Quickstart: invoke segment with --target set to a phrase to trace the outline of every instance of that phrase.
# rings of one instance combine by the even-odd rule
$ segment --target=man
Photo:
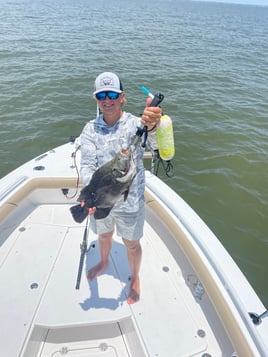
[[[123,107],[126,102],[125,95],[122,84],[118,76],[111,72],[104,72],[96,78],[93,96],[96,100],[101,113],[96,119],[86,124],[81,136],[81,174],[84,185],[88,184],[93,174],[97,169],[110,160],[118,153],[121,148],[128,148],[136,134],[137,127],[147,126],[148,130],[148,140],[155,138],[155,128],[159,121],[162,113],[161,107],[149,107],[152,99],[148,98],[143,114],[140,118],[123,111]],[[142,252],[140,240],[143,234],[144,218],[144,197],[145,179],[143,161],[143,154],[144,150],[139,143],[133,150],[133,156],[137,171],[136,176],[131,185],[126,201],[122,199],[117,202],[107,218],[95,220],[93,216],[96,207],[89,209],[92,230],[99,235],[98,239],[101,259],[100,262],[89,270],[87,276],[89,281],[94,279],[105,270],[109,261],[109,256],[112,245],[112,238],[115,226],[118,235],[122,236],[122,239],[126,247],[131,275],[130,289],[128,294],[127,303],[132,304],[138,301],[140,297],[140,281],[139,274],[141,262]]]

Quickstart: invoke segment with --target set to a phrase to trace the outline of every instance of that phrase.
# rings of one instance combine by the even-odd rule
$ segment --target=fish
[[[88,185],[84,187],[81,191],[77,201],[84,203],[80,204],[71,207],[70,210],[74,220],[79,223],[82,223],[87,216],[89,208],[96,207],[96,211],[94,213],[94,217],[96,220],[106,218],[117,201],[123,196],[125,201],[127,199],[130,187],[136,175],[136,166],[133,157],[132,149],[120,149],[120,150],[115,157],[99,168],[95,171]]]

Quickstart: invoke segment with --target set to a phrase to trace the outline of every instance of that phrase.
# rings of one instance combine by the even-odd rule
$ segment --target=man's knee
[[[128,240],[124,238],[123,237],[123,241],[127,249],[129,249],[131,251],[136,250],[141,248],[140,243],[140,241],[138,240]]]
[[[114,231],[112,231],[110,232],[104,233],[99,235],[99,239],[101,240],[108,239],[112,239],[112,238]]]

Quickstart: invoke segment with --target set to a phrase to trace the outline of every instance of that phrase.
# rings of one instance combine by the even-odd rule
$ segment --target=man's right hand
[[[90,216],[94,214],[96,210],[96,207],[93,207],[88,209],[88,213]]]

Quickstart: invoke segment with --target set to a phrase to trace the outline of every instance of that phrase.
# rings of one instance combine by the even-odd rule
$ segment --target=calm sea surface
[[[112,70],[121,76],[128,99],[128,103],[125,109],[138,115],[142,112],[146,97],[140,89],[143,84],[152,91],[164,93],[163,110],[173,118],[176,144],[175,173],[173,179],[162,178],[194,208],[216,234],[243,271],[268,308],[268,102],[268,7],[261,7],[172,0],[138,0],[134,1],[118,0],[34,0],[0,0],[0,177],[24,162],[54,147],[66,142],[70,135],[78,135],[87,121],[95,116],[96,108],[92,95],[93,80],[101,71]]]

